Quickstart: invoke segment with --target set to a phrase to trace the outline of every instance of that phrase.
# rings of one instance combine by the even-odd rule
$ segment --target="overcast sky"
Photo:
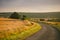
[[[20,12],[53,12],[56,11],[54,12],[59,11],[60,13],[60,0],[0,0],[0,12],[15,12],[13,11]]]

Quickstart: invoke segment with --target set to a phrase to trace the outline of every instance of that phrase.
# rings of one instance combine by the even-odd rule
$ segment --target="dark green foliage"
[[[14,12],[9,18],[15,19],[19,19],[20,17],[20,15],[18,13]]]
[[[25,15],[23,15],[21,19],[24,20],[26,20],[27,16]]]

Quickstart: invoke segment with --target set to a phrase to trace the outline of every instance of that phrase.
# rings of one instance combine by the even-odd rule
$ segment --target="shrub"
[[[10,17],[10,18],[15,19],[19,19],[20,17],[20,15],[18,13],[14,12]]]

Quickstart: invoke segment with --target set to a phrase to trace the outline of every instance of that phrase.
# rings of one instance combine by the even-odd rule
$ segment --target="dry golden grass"
[[[38,26],[40,25],[37,25],[35,22],[32,26],[31,23],[27,20],[23,21],[17,20],[19,19],[14,19],[4,18],[0,18],[0,39],[2,40],[6,39],[5,40],[9,39],[10,40],[11,38],[14,39],[19,35],[21,35],[19,37],[23,39],[23,36],[24,38],[27,37],[27,33],[28,33],[28,36],[31,35],[36,32],[42,28]],[[25,32],[26,30],[27,32]],[[32,30],[32,34],[31,33]],[[34,31],[35,30],[37,31]],[[23,33],[25,34],[22,34]],[[26,36],[24,36],[24,35],[25,35]]]
[[[17,33],[15,34],[19,33],[19,30],[21,32],[22,31],[26,28],[22,26],[24,26],[23,22],[19,21],[18,21],[15,19],[2,18],[0,18],[0,38],[4,36],[4,35],[7,36],[8,34],[8,36],[13,33]]]

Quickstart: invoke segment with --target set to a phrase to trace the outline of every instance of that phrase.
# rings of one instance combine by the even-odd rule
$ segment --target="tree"
[[[22,20],[26,20],[27,16],[23,15],[22,18]]]
[[[15,19],[20,19],[20,15],[18,13],[14,12],[10,17],[10,18]]]

